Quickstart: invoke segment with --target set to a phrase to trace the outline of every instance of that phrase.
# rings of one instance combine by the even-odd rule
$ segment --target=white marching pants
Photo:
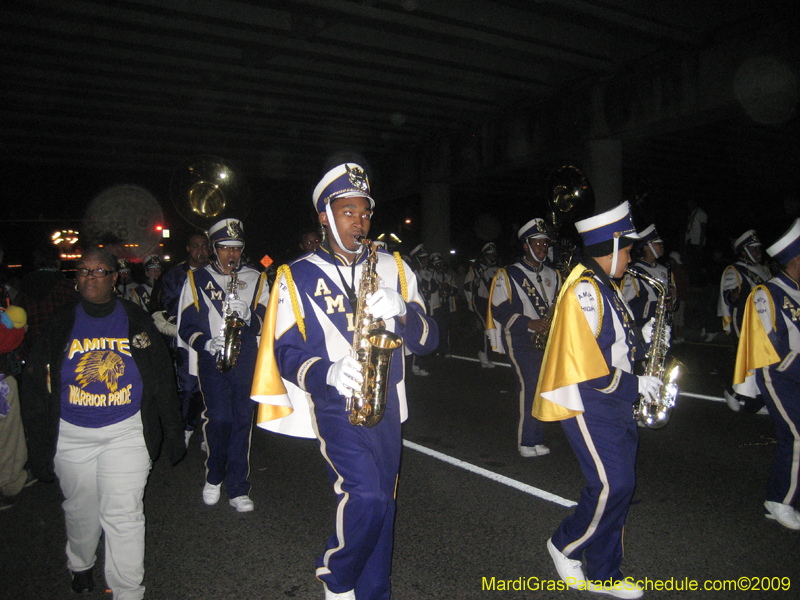
[[[101,530],[105,533],[105,578],[115,600],[142,600],[145,590],[142,584],[144,573],[145,521],[143,510],[144,488],[152,465],[144,440],[140,412],[120,423],[96,429],[77,426],[61,420],[54,468],[65,498],[63,505],[68,539],[66,549],[69,569],[74,572],[84,571],[94,566]]]

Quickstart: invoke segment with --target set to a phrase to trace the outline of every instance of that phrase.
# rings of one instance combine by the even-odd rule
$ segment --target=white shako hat
[[[734,252],[738,255],[746,246],[754,245],[763,246],[754,229],[750,229],[737,238],[733,243]]]
[[[363,197],[369,200],[371,209],[375,206],[374,200],[370,195],[370,184],[365,171],[360,165],[353,163],[344,163],[333,168],[324,175],[315,188],[312,196],[317,213],[325,211],[327,206],[338,198],[357,197]]]
[[[550,239],[545,221],[540,218],[534,218],[519,229],[518,234],[519,240],[524,243],[529,239]]]
[[[243,229],[243,224],[239,219],[225,218],[213,225],[207,232],[212,247],[216,245],[242,247],[244,246]]]
[[[786,233],[777,240],[774,244],[767,248],[766,252],[780,263],[785,264],[800,254],[800,219],[796,219]]]
[[[620,238],[626,238],[631,242],[640,239],[632,220],[629,203],[625,201],[616,207],[594,216],[576,222],[575,226],[584,243],[585,250],[589,256],[596,257],[616,253],[619,247]]]

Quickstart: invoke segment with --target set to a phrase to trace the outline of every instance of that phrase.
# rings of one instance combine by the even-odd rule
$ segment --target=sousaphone
[[[194,226],[204,230],[223,218],[236,218],[244,221],[248,213],[250,200],[250,189],[241,172],[230,162],[216,156],[208,155],[199,155],[186,160],[173,174],[170,185],[170,194],[174,206],[182,218]]]

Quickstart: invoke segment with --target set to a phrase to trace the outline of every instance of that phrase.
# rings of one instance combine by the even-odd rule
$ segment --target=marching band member
[[[206,265],[210,251],[207,233],[192,233],[186,241],[187,258],[173,267],[157,281],[151,300],[151,311],[156,326],[169,342],[173,351],[178,388],[178,394],[181,402],[186,444],[188,445],[190,438],[198,424],[198,417],[202,408],[202,396],[196,374],[191,374],[189,368],[190,362],[188,349],[177,344],[177,321],[180,296],[189,271],[195,272]],[[201,448],[206,448],[204,439],[201,443]]]
[[[666,286],[670,294],[674,295],[675,285],[674,280],[667,267],[657,262],[664,252],[664,244],[653,223],[638,234],[640,238],[633,246],[641,251],[641,258],[633,263],[632,267],[657,280]],[[637,325],[641,327],[650,320],[654,318],[658,299],[658,293],[650,283],[626,273],[622,287],[623,295],[632,311]],[[675,302],[672,298],[670,306],[670,313],[675,309]]]
[[[476,340],[480,336],[478,357],[483,368],[495,368],[494,364],[488,357],[488,344],[486,316],[489,302],[489,295],[493,279],[499,270],[497,264],[498,256],[497,247],[494,242],[489,242],[482,247],[480,259],[471,264],[464,281],[464,290],[470,311],[477,316],[475,329],[481,333],[475,335]]]
[[[544,422],[560,420],[567,438],[576,454],[587,482],[574,513],[565,518],[546,545],[561,578],[572,587],[622,598],[638,598],[644,594],[630,581],[624,580],[620,567],[623,557],[622,533],[634,489],[638,429],[632,408],[640,394],[654,399],[662,383],[657,377],[633,375],[634,361],[644,358],[644,348],[631,311],[614,280],[622,277],[629,262],[632,245],[638,236],[631,220],[629,205],[625,202],[615,208],[574,224],[585,244],[584,257],[567,278],[557,302],[534,402],[533,415]],[[645,344],[653,334],[651,326],[643,331]],[[586,576],[580,563],[583,556],[586,560]]]
[[[500,269],[494,279],[491,291],[487,319],[493,349],[499,352],[503,350],[498,335],[503,334],[505,345],[516,372],[520,415],[518,430],[518,450],[523,457],[534,457],[549,454],[551,450],[543,444],[544,430],[542,423],[532,416],[532,406],[544,351],[536,347],[532,339],[533,332],[546,339],[549,329],[549,321],[545,318],[556,299],[561,283],[561,275],[546,263],[550,239],[544,219],[536,218],[525,224],[517,233],[526,254],[519,260],[505,269]]]
[[[180,297],[178,328],[180,344],[196,353],[195,365],[204,402],[204,437],[207,445],[206,476],[202,496],[206,505],[215,505],[220,497],[220,488],[223,480],[230,504],[240,513],[254,510],[254,504],[249,495],[249,454],[254,404],[249,397],[258,349],[258,341],[269,296],[266,275],[241,262],[244,245],[242,221],[228,218],[218,222],[207,231],[217,259],[194,271],[189,271]],[[225,345],[225,328],[226,306],[246,322],[240,333],[241,347],[236,364],[225,373],[217,369],[218,355]],[[230,293],[234,272],[238,281],[233,299]]]
[[[368,234],[374,205],[366,175],[362,167],[352,163],[339,165],[328,172],[316,186],[312,198],[326,235],[321,248],[279,269],[259,354],[252,396],[260,402],[258,424],[270,430],[296,436],[317,437],[337,500],[335,530],[317,563],[316,575],[323,583],[327,600],[380,600],[389,598],[396,488],[401,452],[401,423],[407,415],[402,348],[395,349],[388,376],[385,414],[372,428],[351,425],[344,400],[360,387],[366,374],[351,353],[357,299],[360,294],[361,275],[368,253],[357,238]],[[365,299],[372,317],[385,320],[387,330],[402,336],[405,349],[413,353],[431,353],[438,345],[438,331],[432,318],[425,315],[424,303],[410,268],[400,257],[378,249],[376,269],[380,288]]]
[[[452,273],[448,268],[441,253],[436,252],[431,254],[431,264],[433,271],[432,279],[436,285],[439,302],[438,308],[432,308],[431,313],[437,324],[440,342],[436,353],[445,356],[450,353],[449,338],[451,315],[456,310],[455,297],[456,290],[455,279]]]
[[[745,306],[750,293],[755,287],[768,281],[772,277],[769,270],[763,263],[763,246],[755,231],[751,229],[742,234],[732,245],[738,260],[726,268],[721,279],[717,313],[722,319],[724,331],[733,336],[738,344],[740,335]],[[730,409],[737,412],[744,408],[746,412],[755,413],[765,405],[761,399],[751,399],[740,396],[730,387],[723,393]]]
[[[764,284],[757,285],[745,303],[734,375],[734,389],[738,394],[749,397],[761,395],[775,424],[778,443],[767,488],[765,505],[767,518],[774,519],[789,529],[800,530],[800,516],[797,511],[800,475],[800,398],[797,391],[800,380],[800,361],[796,360],[800,349],[800,240],[800,219],[796,219],[784,236],[767,249],[767,253],[782,265],[780,272]]]
[[[150,300],[155,283],[161,276],[163,272],[163,267],[159,257],[155,255],[149,255],[144,262],[144,268],[146,280],[142,283],[133,288],[130,292],[128,299],[136,304],[146,312],[150,312]]]

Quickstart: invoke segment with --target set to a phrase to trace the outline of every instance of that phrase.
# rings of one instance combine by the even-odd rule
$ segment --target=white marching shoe
[[[335,593],[331,591],[324,585],[325,593],[325,600],[356,600],[354,589],[349,591],[341,593]]]
[[[482,368],[494,368],[495,364],[489,360],[488,355],[483,351],[479,351],[478,355]]]
[[[800,530],[800,519],[797,512],[792,506],[771,501],[765,501],[764,505],[767,511],[765,515],[768,519],[776,520],[782,525],[793,530]]]
[[[541,445],[529,446],[518,446],[518,449],[521,456],[526,458],[542,456],[550,454],[550,450],[547,446]]]
[[[558,550],[553,544],[551,539],[548,539],[546,546],[553,560],[558,573],[562,580],[571,588],[586,589],[581,583],[586,581],[582,568],[581,561],[570,559]]]
[[[741,409],[741,403],[737,397],[729,393],[727,389],[724,392],[724,396],[727,404],[730,409],[735,412],[739,412]]]
[[[237,510],[237,512],[250,512],[254,510],[254,502],[250,499],[248,495],[242,495],[229,500],[229,504]]]
[[[205,504],[210,506],[215,504],[219,501],[220,497],[220,493],[221,483],[216,485],[206,482],[204,486],[202,494],[203,500]]]

